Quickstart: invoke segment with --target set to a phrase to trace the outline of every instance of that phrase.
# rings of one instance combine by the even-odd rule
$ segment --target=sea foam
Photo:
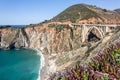
[[[40,76],[41,70],[45,65],[45,61],[44,56],[40,50],[36,49],[34,49],[38,52],[37,53],[40,57],[40,63],[39,74],[37,80],[40,80]]]

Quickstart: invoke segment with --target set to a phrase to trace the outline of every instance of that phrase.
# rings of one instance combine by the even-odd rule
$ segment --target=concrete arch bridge
[[[103,39],[103,38],[107,32],[112,32],[113,31],[118,27],[120,27],[120,25],[114,24],[82,24],[72,23],[74,24],[70,24],[70,26],[76,28],[76,27],[80,27],[82,32],[82,42],[86,41],[87,39],[89,42],[90,37],[96,36],[98,39]],[[94,34],[92,36],[89,34]]]

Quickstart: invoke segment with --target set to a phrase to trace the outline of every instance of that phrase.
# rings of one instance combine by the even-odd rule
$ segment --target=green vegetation
[[[78,20],[88,19],[93,17],[97,18],[101,18],[97,15],[98,14],[88,8],[83,4],[77,4],[79,5],[74,5],[68,8],[64,11],[52,19],[54,21],[68,21],[69,20],[74,23],[77,22],[78,22]]]
[[[107,32],[106,31],[105,36],[108,36],[109,34],[109,32]]]
[[[58,72],[58,74],[53,74],[55,75],[51,76],[51,80],[119,80],[120,78],[120,44],[118,43],[115,44],[110,46],[97,54],[97,56],[93,57],[91,62],[89,64],[81,66],[80,64],[79,66],[79,62],[77,65],[72,68],[65,69],[65,70],[61,72],[63,73]]]
[[[116,28],[115,33],[119,32],[120,30],[120,26],[116,26],[118,27]]]
[[[89,41],[98,42],[100,39],[96,37],[94,37],[89,40]]]
[[[0,29],[6,28],[10,28],[12,26],[7,25],[5,26],[0,26]]]
[[[56,61],[57,66],[60,66],[64,64],[69,61],[70,61],[69,54],[66,53],[64,56],[59,56],[59,57]]]
[[[107,12],[107,10],[105,9],[102,10],[105,12]]]
[[[56,30],[56,32],[61,32],[64,28],[71,29],[71,26],[70,28],[68,24],[49,24],[48,27],[53,28],[57,29]]]

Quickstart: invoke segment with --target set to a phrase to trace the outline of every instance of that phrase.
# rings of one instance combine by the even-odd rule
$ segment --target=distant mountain
[[[115,9],[114,11],[118,12],[120,15],[120,9]]]
[[[64,22],[64,21],[79,22],[99,22],[112,23],[120,21],[120,14],[116,13],[118,12],[107,10],[108,9],[103,9],[95,6],[83,4],[77,4],[69,7],[59,14],[52,19],[50,20],[55,21],[60,21]]]

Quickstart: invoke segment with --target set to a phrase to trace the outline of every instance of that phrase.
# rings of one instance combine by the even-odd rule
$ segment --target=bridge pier
[[[88,29],[86,25],[84,24],[83,23],[82,32],[82,42],[85,42],[86,38],[86,36]]]

